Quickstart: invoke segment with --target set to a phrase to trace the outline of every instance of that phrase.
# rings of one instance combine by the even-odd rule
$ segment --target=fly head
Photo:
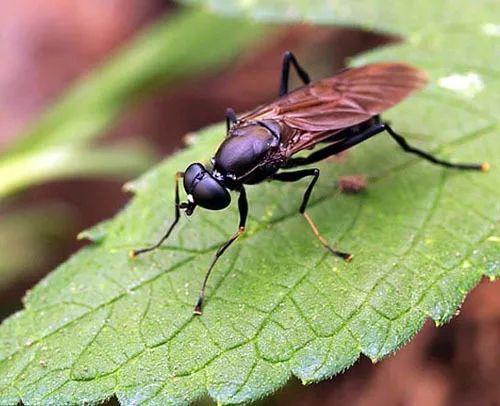
[[[210,210],[221,210],[227,207],[231,201],[230,195],[227,189],[205,169],[203,165],[199,163],[192,163],[186,170],[184,174],[184,188],[187,195],[187,202],[180,205],[185,211],[187,215],[191,215],[197,205]]]

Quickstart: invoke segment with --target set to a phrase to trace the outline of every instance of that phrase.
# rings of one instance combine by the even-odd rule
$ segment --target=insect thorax
[[[279,146],[279,136],[269,128],[259,123],[243,123],[232,128],[229,135],[218,148],[214,158],[214,172],[221,175],[225,178],[236,179],[243,177],[255,168],[267,166],[265,160],[269,156],[269,152]]]

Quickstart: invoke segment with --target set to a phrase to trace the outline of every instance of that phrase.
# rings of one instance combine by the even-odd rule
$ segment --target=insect
[[[315,163],[354,146],[384,131],[406,152],[414,154],[432,163],[451,168],[470,170],[488,170],[488,164],[451,163],[412,146],[387,123],[382,120],[379,115],[404,99],[427,83],[425,72],[403,63],[376,63],[356,68],[342,70],[334,76],[311,83],[308,75],[291,52],[286,52],[283,57],[278,99],[239,116],[231,109],[226,110],[226,136],[211,161],[211,166],[207,169],[200,163],[191,163],[185,171],[176,173],[175,192],[175,218],[166,232],[157,243],[149,247],[131,251],[131,257],[155,250],[168,238],[180,218],[181,209],[190,217],[197,206],[211,210],[225,209],[231,202],[230,191],[238,192],[239,224],[237,231],[218,248],[205,275],[194,310],[194,314],[201,314],[207,280],[218,259],[245,230],[248,208],[245,185],[257,184],[265,180],[285,182],[295,182],[305,178],[309,178],[299,210],[322,245],[334,255],[348,261],[352,258],[351,254],[332,248],[306,211],[309,198],[320,175],[319,168],[291,169]],[[290,67],[294,68],[304,85],[290,92],[288,88]],[[187,200],[181,203],[179,196],[179,182],[182,177]],[[320,146],[325,145],[306,156],[295,156],[298,152]]]

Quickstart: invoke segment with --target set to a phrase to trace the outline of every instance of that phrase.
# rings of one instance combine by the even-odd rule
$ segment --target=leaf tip
[[[81,241],[86,240],[92,242],[98,242],[101,240],[101,236],[97,235],[93,233],[93,229],[87,229],[80,232],[76,235],[76,239],[77,241]]]
[[[194,145],[196,142],[198,138],[198,137],[197,133],[193,132],[189,132],[182,137],[182,141],[183,141],[185,145],[190,146]]]
[[[135,193],[137,188],[136,189],[136,185],[134,181],[129,181],[122,185],[122,191],[126,193]]]

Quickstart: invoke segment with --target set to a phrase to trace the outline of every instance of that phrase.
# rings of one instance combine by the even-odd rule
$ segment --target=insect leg
[[[312,191],[319,177],[320,173],[319,169],[316,168],[312,169],[308,169],[291,172],[283,172],[275,174],[272,178],[273,180],[277,180],[285,182],[294,182],[311,175],[313,178],[309,184],[304,194],[302,202],[299,211],[305,218],[320,243],[333,254],[342,258],[347,261],[349,261],[353,258],[351,254],[335,250],[331,247],[326,239],[320,234],[318,229],[306,211],[308,201]]]
[[[280,84],[279,95],[280,97],[288,93],[289,76],[290,64],[293,64],[299,76],[304,84],[309,84],[310,80],[309,76],[305,70],[300,66],[295,57],[290,51],[286,51],[283,57]]]
[[[231,126],[231,124],[237,123],[237,118],[235,112],[232,108],[227,108],[225,113],[226,121],[226,131],[228,134]]]
[[[238,202],[238,206],[240,219],[238,229],[232,237],[219,247],[215,254],[211,264],[206,273],[201,287],[199,296],[194,309],[194,313],[198,315],[202,315],[202,305],[205,293],[206,285],[210,274],[218,259],[235,240],[245,231],[245,227],[248,211],[248,204],[246,196],[246,190],[242,187],[240,191]]]
[[[180,213],[179,190],[179,179],[184,176],[184,172],[177,172],[175,176],[175,218],[165,234],[157,243],[149,247],[141,249],[129,251],[131,252],[129,254],[131,258],[137,257],[136,256],[144,253],[149,252],[159,247],[169,236],[171,232],[179,220],[180,218]]]
[[[337,142],[312,153],[305,157],[300,157],[289,159],[284,166],[286,168],[290,168],[298,166],[311,164],[325,159],[330,156],[337,154],[362,142],[375,135],[385,130],[384,124],[378,123],[360,133],[353,136],[347,137],[341,141]]]
[[[448,161],[442,160],[426,152],[411,146],[407,142],[402,136],[398,134],[391,128],[389,124],[385,123],[383,124],[385,129],[389,134],[400,146],[405,152],[416,154],[422,158],[435,164],[451,168],[466,170],[478,170],[487,171],[489,168],[489,164],[485,162],[481,164],[461,163],[452,163]]]

